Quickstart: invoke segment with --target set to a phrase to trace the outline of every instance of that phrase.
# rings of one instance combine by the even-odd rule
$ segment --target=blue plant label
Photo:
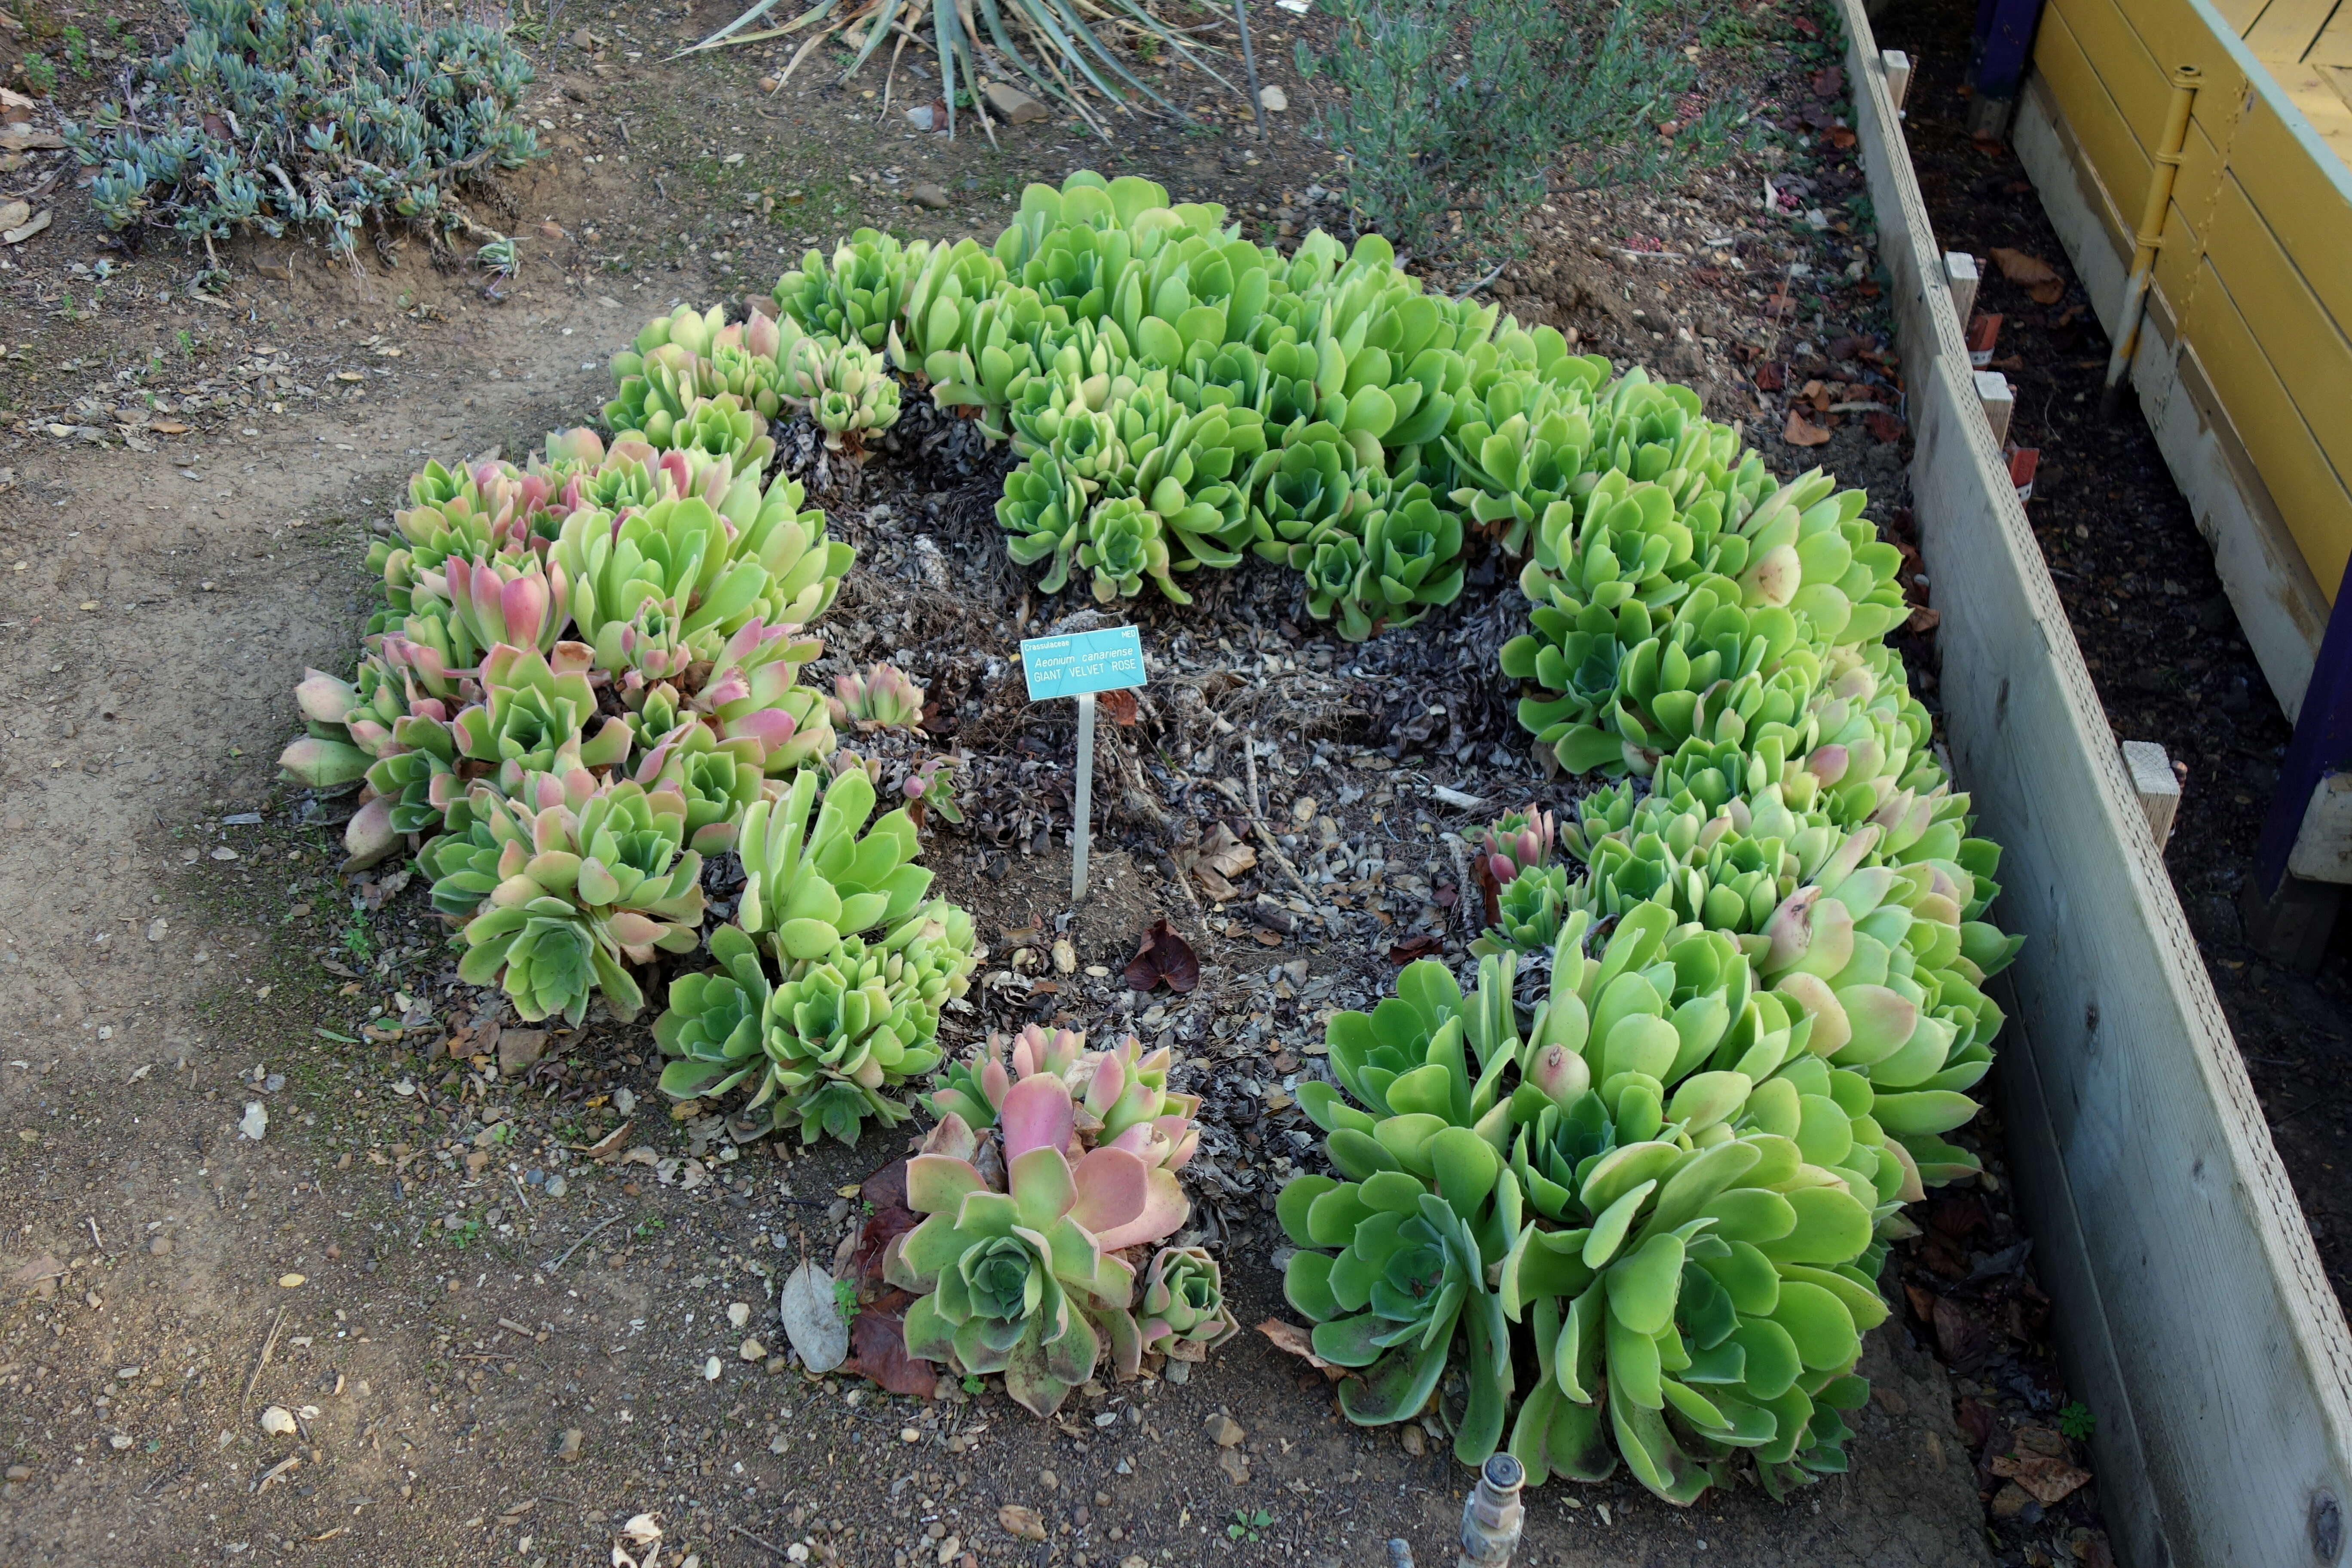
[[[1034,701],[1144,686],[1147,679],[1138,627],[1129,626],[1077,634],[1023,640],[1021,650],[1030,700]]]

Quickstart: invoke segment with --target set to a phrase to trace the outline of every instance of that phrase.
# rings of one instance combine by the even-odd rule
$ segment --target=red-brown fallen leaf
[[[1872,412],[1864,416],[1864,426],[1874,438],[1882,443],[1893,442],[1900,439],[1904,430],[1903,422],[1892,413]]]
[[[2064,293],[2065,284],[2063,277],[2042,258],[2013,248],[1995,247],[1990,253],[2004,277],[2023,288],[2037,303],[2048,305],[2056,303]]]
[[[1131,991],[1149,992],[1164,980],[1174,994],[1182,994],[1191,992],[1200,981],[1199,959],[1188,942],[1171,929],[1163,916],[1150,929],[1124,973],[1125,983]]]
[[[1278,1350],[1304,1360],[1319,1372],[1329,1370],[1334,1366],[1313,1352],[1309,1331],[1280,1319],[1270,1318],[1257,1325],[1257,1330]]]
[[[1994,1331],[1981,1312],[1946,1296],[1936,1302],[1933,1318],[1939,1350],[1948,1363],[1964,1373],[1973,1372],[1994,1347]]]
[[[1755,374],[1756,384],[1759,390],[1769,392],[1782,390],[1786,383],[1786,369],[1783,363],[1777,362],[1767,362],[1758,366]]]
[[[1995,1475],[2013,1479],[2045,1507],[2053,1506],[2092,1479],[2090,1473],[2056,1458],[2030,1452],[2021,1457],[1995,1457],[1989,1466]]]
[[[891,1393],[929,1400],[936,1393],[937,1371],[930,1363],[908,1355],[902,1319],[869,1310],[858,1313],[851,1327],[852,1355],[840,1370],[866,1376]]]
[[[1832,146],[1843,150],[1851,148],[1855,145],[1858,139],[1854,131],[1847,126],[1840,124],[1830,127],[1823,134]]]
[[[1832,65],[1812,75],[1810,84],[1814,94],[1822,99],[1833,99],[1843,92],[1844,81],[1842,67]]]
[[[1120,689],[1104,691],[1098,694],[1097,700],[1103,711],[1115,724],[1125,727],[1136,724],[1138,709],[1135,693],[1130,689]]]
[[[1955,1421],[1972,1450],[1981,1450],[1993,1436],[1998,1424],[1994,1414],[1973,1397],[1964,1396],[1956,1403]]]
[[[905,1205],[907,1202],[907,1161],[901,1158],[876,1171],[860,1184],[859,1197],[877,1209]]]
[[[1434,934],[1425,931],[1412,931],[1402,938],[1390,948],[1388,955],[1390,962],[1401,965],[1409,963],[1437,950],[1441,942]]]
[[[1935,631],[1940,623],[1940,612],[1934,608],[1923,606],[1916,609],[1904,624],[1904,629],[1908,635],[1924,636]]]
[[[1822,35],[1819,24],[1810,17],[1795,16],[1787,18],[1791,26],[1808,37],[1817,38]]]
[[[1803,447],[1816,447],[1826,443],[1832,438],[1829,431],[1808,422],[1800,412],[1792,407],[1789,414],[1782,437],[1789,444]]]
[[[1932,1292],[1921,1287],[1906,1282],[1904,1287],[1907,1300],[1915,1313],[1922,1322],[1932,1322],[1936,1298]]]

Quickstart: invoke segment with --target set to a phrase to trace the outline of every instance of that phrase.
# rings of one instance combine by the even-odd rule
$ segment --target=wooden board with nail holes
[[[2013,1180],[2038,1241],[2036,1265],[2054,1300],[2056,1331],[2072,1393],[2098,1414],[2093,1452],[2108,1523],[2126,1568],[2315,1563],[2315,1511],[2352,1506],[2352,1340],[2315,1250],[2023,510],[1983,422],[1948,291],[1937,286],[1896,316],[1915,441],[1912,502],[1937,599],[1945,737],[1984,835],[2006,845],[1998,920],[2028,942],[2000,984],[2011,1020],[1997,1047]],[[1842,0],[1865,167],[1889,264],[1934,269],[1936,252],[1874,63],[1877,52],[1859,0]]]

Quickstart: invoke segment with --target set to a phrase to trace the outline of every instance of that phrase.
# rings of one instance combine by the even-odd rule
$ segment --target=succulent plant
[[[1389,497],[1385,505],[1369,515],[1365,521],[1362,573],[1354,593],[1366,616],[1377,626],[1403,626],[1415,623],[1431,607],[1452,604],[1460,595],[1465,574],[1457,560],[1463,545],[1463,527],[1459,515],[1439,510],[1424,485],[1416,484]]]
[[[1265,469],[1252,516],[1258,554],[1266,559],[1305,569],[1322,539],[1344,536],[1360,546],[1352,522],[1371,503],[1355,478],[1361,460],[1332,424],[1321,422],[1294,426],[1284,434],[1280,453]]]
[[[934,1044],[938,1006],[925,1003],[920,960],[849,937],[828,958],[798,962],[770,1000],[767,1047],[775,1094],[771,1120],[780,1131],[798,1127],[805,1143],[825,1134],[854,1145],[869,1114],[888,1124],[904,1121],[909,1111],[887,1092],[929,1071],[940,1056]]]
[[[780,384],[785,396],[799,405],[825,431],[828,447],[862,456],[868,437],[896,424],[899,408],[898,384],[887,374],[881,355],[857,342],[837,343],[821,337],[803,337],[790,344],[780,372]]]
[[[1202,1361],[1209,1351],[1237,1335],[1240,1326],[1223,1295],[1221,1268],[1204,1248],[1162,1248],[1154,1254],[1143,1276],[1138,1326],[1144,1353],[1160,1352],[1179,1361]]]
[[[709,950],[717,969],[677,975],[670,984],[667,1006],[652,1026],[656,1040],[665,1056],[677,1058],[665,1066],[658,1080],[662,1092],[677,1100],[722,1097],[753,1073],[767,1070],[768,1005],[774,992],[752,940],[733,924],[722,924],[710,934]]]
[[[612,768],[625,759],[632,742],[627,723],[615,716],[601,716],[589,677],[593,656],[585,644],[557,643],[551,658],[536,648],[500,644],[491,648],[482,660],[480,679],[486,700],[460,710],[448,725],[457,753],[493,769],[499,789],[511,795],[519,793],[527,773],[566,775],[574,770]]]
[[[932,755],[908,772],[898,786],[909,807],[937,813],[949,823],[961,823],[962,815],[954,799],[953,772],[961,761],[961,753]]]
[[[684,815],[634,783],[604,785],[583,767],[561,774],[535,773],[504,793],[483,783],[473,787],[468,831],[436,839],[419,858],[432,881],[432,903],[446,919],[462,923],[460,974],[471,985],[499,982],[526,1021],[561,1016],[577,1026],[593,993],[601,993],[614,1016],[626,1022],[643,1006],[643,994],[626,965],[649,962],[655,951],[692,952],[704,906],[698,853],[683,849]]]
[[[901,247],[895,238],[869,228],[860,228],[836,247],[830,262],[814,248],[804,254],[800,268],[783,274],[771,295],[780,310],[809,332],[872,348],[882,347],[900,313],[901,297],[926,255],[921,249]]]
[[[1343,526],[1326,524],[1315,531],[1303,543],[1291,547],[1291,553],[1305,574],[1307,610],[1318,621],[1339,617],[1338,632],[1344,640],[1361,641],[1376,630],[1357,593],[1367,566],[1360,541]]]
[[[1557,841],[1553,814],[1531,806],[1507,814],[1482,832],[1478,846],[1486,873],[1498,887],[1511,882],[1522,870],[1549,864]]]
[[[1053,565],[1039,585],[1044,593],[1056,593],[1067,582],[1072,555],[1077,550],[1089,505],[1089,489],[1065,470],[1051,452],[1045,452],[1008,474],[994,511],[999,524],[1010,536],[1008,549],[1013,560],[1025,565],[1052,555]]]
[[[1083,1032],[1029,1026],[1013,1037],[992,1037],[986,1048],[970,1060],[951,1064],[943,1076],[945,1085],[929,1097],[935,1110],[979,1131],[997,1126],[1000,1109],[1013,1086],[1034,1076],[1050,1076],[1062,1083],[1074,1101],[1073,1126],[1081,1149],[1115,1145],[1135,1153],[1153,1171],[1171,1173],[1190,1161],[1198,1145],[1198,1097],[1172,1093],[1166,1089],[1172,1056],[1165,1047],[1146,1055],[1133,1035],[1125,1037],[1109,1051],[1087,1051]],[[1163,1204],[1178,1193],[1171,1181],[1155,1184]]]
[[[636,782],[655,794],[676,797],[684,810],[687,847],[707,857],[733,851],[743,817],[761,796],[764,779],[759,742],[749,738],[720,742],[708,725],[691,721],[672,728],[643,755],[635,775]]]
[[[1100,502],[1087,517],[1076,561],[1080,569],[1092,573],[1092,596],[1100,603],[1136,595],[1148,575],[1168,597],[1179,603],[1191,603],[1190,595],[1175,586],[1169,576],[1170,557],[1158,516],[1134,497],[1122,497]]]
[[[920,727],[926,691],[895,666],[880,662],[861,674],[854,672],[835,678],[835,696],[829,704],[835,724],[854,723],[861,732],[893,727],[914,731]]]
[[[721,740],[748,739],[758,743],[761,769],[772,777],[787,774],[830,753],[835,742],[828,709],[821,693],[797,683],[798,671],[818,650],[814,640],[797,637],[790,626],[766,626],[756,621],[743,625],[719,647],[689,706],[711,724]]]
[[[1150,1168],[1126,1147],[1098,1146],[1073,1159],[1078,1116],[1066,1083],[1051,1072],[1024,1077],[1003,1095],[996,1130],[1005,1189],[993,1190],[972,1158],[979,1148],[971,1128],[950,1113],[908,1169],[908,1207],[928,1216],[885,1252],[885,1278],[919,1296],[905,1318],[908,1353],[948,1364],[969,1376],[1003,1372],[1009,1394],[1034,1413],[1049,1416],[1092,1372],[1108,1348],[1115,1373],[1132,1377],[1140,1360],[1142,1341],[1133,1317],[1135,1272],[1118,1251],[1172,1233],[1188,1212],[1180,1194],[1173,1215],[1157,1213]]]
[[[845,771],[824,786],[822,809],[816,809],[818,776],[807,769],[797,774],[780,799],[761,798],[746,810],[738,846],[747,879],[737,907],[737,922],[749,933],[772,935],[781,959],[787,963],[827,959],[845,938],[887,924],[895,929],[919,911],[933,874],[913,862],[919,850],[916,830],[903,807],[866,826],[876,802],[875,786],[861,769]]]
[[[1538,955],[1552,949],[1577,895],[1568,868],[1559,865],[1528,867],[1497,888],[1496,921],[1472,944],[1473,952],[1480,955],[1509,950],[1528,956]]]

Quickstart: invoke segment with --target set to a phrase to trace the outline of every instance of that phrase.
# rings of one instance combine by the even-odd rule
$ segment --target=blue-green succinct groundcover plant
[[[98,172],[90,191],[93,210],[110,229],[163,228],[207,242],[249,227],[275,236],[312,223],[328,226],[331,247],[348,255],[365,224],[400,219],[445,227],[472,227],[453,200],[459,184],[520,165],[538,153],[533,130],[516,112],[532,68],[499,31],[456,17],[429,26],[396,6],[315,0],[187,0],[188,28],[172,53],[135,68],[121,100],[108,99],[87,123],[68,123],[63,134],[79,163]]]

